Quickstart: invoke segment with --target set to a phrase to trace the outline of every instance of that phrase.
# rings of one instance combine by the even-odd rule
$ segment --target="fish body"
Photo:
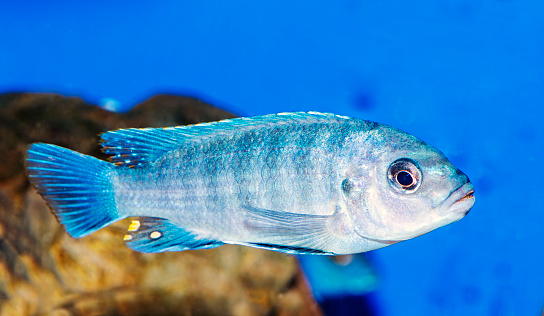
[[[390,126],[338,115],[311,112],[307,113],[286,113],[169,128],[125,129],[102,134],[103,151],[111,156],[111,163],[48,144],[33,144],[28,152],[27,167],[30,181],[49,204],[59,220],[73,237],[83,237],[121,218],[137,216],[125,238],[128,247],[141,252],[176,251],[217,247],[223,244],[238,244],[296,254],[347,254],[367,251],[417,236],[460,219],[468,212],[474,203],[473,188],[467,177],[450,163],[441,152],[412,136]]]

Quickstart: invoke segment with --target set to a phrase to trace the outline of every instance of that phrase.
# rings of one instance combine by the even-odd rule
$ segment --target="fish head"
[[[374,131],[376,137],[372,137],[370,151],[366,150],[365,154],[354,160],[360,166],[352,168],[342,186],[348,209],[355,231],[363,238],[388,244],[412,238],[459,220],[468,214],[474,203],[474,188],[466,175],[458,169],[437,149],[410,135],[389,126],[383,126]]]

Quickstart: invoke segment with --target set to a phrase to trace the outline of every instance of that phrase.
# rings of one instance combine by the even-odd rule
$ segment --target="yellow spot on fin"
[[[140,225],[140,221],[137,220],[133,220],[129,226],[128,231],[137,231],[139,229]]]
[[[126,241],[132,240],[132,236],[130,235],[124,235],[124,236],[123,240]]]
[[[154,231],[150,234],[150,238],[152,239],[156,239],[162,236],[162,233],[158,231]]]

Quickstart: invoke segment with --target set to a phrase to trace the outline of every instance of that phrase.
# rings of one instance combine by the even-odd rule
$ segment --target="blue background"
[[[398,127],[439,148],[476,184],[476,203],[471,213],[461,221],[420,237],[370,253],[379,280],[373,296],[379,315],[540,315],[544,307],[543,182],[544,125],[542,121],[544,94],[544,1],[480,1],[458,0],[428,1],[274,1],[270,3],[255,1],[205,1],[115,1],[0,1],[0,92],[21,91],[55,92],[82,97],[90,103],[126,110],[156,93],[171,93],[194,96],[243,116],[287,111],[316,110],[369,119]]]

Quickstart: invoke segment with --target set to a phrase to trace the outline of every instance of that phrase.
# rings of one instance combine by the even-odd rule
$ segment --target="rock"
[[[103,159],[105,155],[100,151],[98,133],[114,129],[132,127],[175,126],[229,118],[233,115],[192,98],[163,95],[154,96],[127,113],[113,113],[88,104],[78,98],[49,94],[14,94],[0,95],[0,314],[5,315],[227,315],[321,315],[320,311],[307,287],[301,270],[295,257],[263,250],[229,245],[213,249],[169,253],[145,254],[132,251],[125,247],[122,240],[131,219],[123,220],[86,237],[77,240],[69,237],[50,212],[44,201],[29,185],[24,172],[24,157],[28,144],[35,142],[52,143]]]

